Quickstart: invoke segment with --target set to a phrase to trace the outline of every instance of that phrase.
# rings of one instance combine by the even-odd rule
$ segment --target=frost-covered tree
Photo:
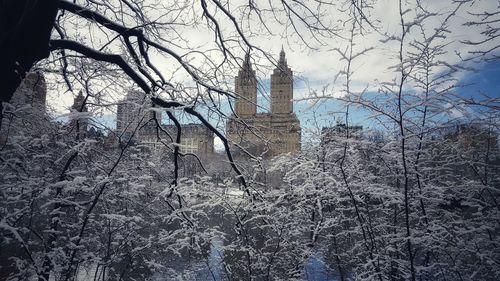
[[[310,188],[317,186],[329,188],[333,193],[319,191],[321,198],[332,196],[333,211],[317,210],[335,227],[328,244],[335,246],[332,257],[339,266],[346,265],[357,280],[436,280],[452,278],[463,280],[472,279],[495,280],[499,273],[493,259],[497,259],[498,251],[492,250],[498,242],[498,226],[490,220],[497,215],[498,184],[484,179],[494,174],[498,178],[498,112],[495,99],[483,95],[480,103],[465,101],[457,75],[468,61],[451,64],[445,60],[451,51],[447,36],[450,23],[465,5],[461,2],[444,14],[428,10],[421,4],[410,10],[412,3],[399,1],[399,30],[389,34],[381,34],[384,44],[393,44],[394,64],[389,69],[395,76],[387,81],[379,81],[377,92],[372,92],[368,89],[352,90],[357,70],[351,66],[371,53],[371,49],[357,46],[368,32],[356,21],[352,23],[352,32],[345,46],[333,50],[341,55],[345,67],[335,78],[344,82],[339,100],[345,104],[344,128],[331,142],[323,143],[324,151],[312,150],[312,170],[301,167],[301,174],[287,174],[293,178],[305,178],[309,175],[319,174],[314,179],[327,184],[311,184]],[[386,129],[386,136],[384,142],[374,143],[356,139],[349,130],[352,109],[368,111],[375,125]],[[326,170],[330,180],[321,180]],[[329,98],[327,94],[318,98]]]
[[[496,12],[473,13],[465,26],[479,29],[484,40],[459,42],[476,48],[458,63],[446,61],[454,43],[449,28],[464,10],[482,1],[450,1],[451,8],[432,10],[422,1],[396,1],[398,12],[396,29],[385,30],[372,10],[377,1],[125,1],[41,1],[3,1],[1,5],[0,80],[1,102],[9,102],[25,73],[33,68],[44,70],[54,90],[62,93],[82,91],[85,103],[67,116],[72,120],[64,125],[38,112],[4,106],[0,141],[0,218],[2,278],[9,280],[144,280],[156,278],[220,280],[307,280],[307,267],[311,259],[317,259],[340,280],[495,280],[499,278],[499,202],[498,98],[471,99],[461,96],[458,76],[478,59],[495,60],[497,47],[489,45],[497,39]],[[222,108],[238,97],[229,84],[247,52],[257,65],[264,59],[274,62],[271,55],[258,42],[284,36],[293,45],[295,40],[305,47],[324,47],[340,58],[340,72],[334,78],[338,100],[345,105],[340,123],[345,124],[331,136],[326,129],[319,143],[296,154],[281,156],[269,161],[255,157],[239,162],[233,160],[228,141],[217,124],[229,117]],[[203,174],[183,179],[182,162],[187,157],[181,150],[182,120],[193,120],[206,126],[220,138],[226,154],[212,159],[229,168],[215,178]],[[134,117],[132,135],[125,139],[95,120],[81,125],[91,114],[80,110],[87,105],[92,113],[111,109],[119,94],[140,87],[141,113]],[[362,89],[355,84],[360,62],[381,46],[368,46],[370,36],[377,36],[392,64],[387,70],[388,78]],[[160,158],[154,158],[132,138],[145,122],[151,124],[165,149]],[[353,110],[365,110],[384,137],[370,138],[351,129]],[[99,127],[107,138],[80,135],[82,127]],[[162,132],[160,112],[177,128],[173,134]],[[111,147],[107,141],[116,137],[122,143]],[[312,96],[321,100],[333,98],[326,92],[324,96]]]

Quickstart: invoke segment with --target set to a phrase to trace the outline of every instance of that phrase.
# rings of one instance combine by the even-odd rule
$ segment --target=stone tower
[[[85,98],[82,93],[82,91],[80,91],[76,98],[75,96],[74,102],[72,106],[72,109],[77,112],[88,112],[88,109],[85,103]]]
[[[239,71],[238,75],[235,79],[235,91],[238,97],[235,103],[235,111],[238,116],[252,116],[256,114],[257,102],[257,81],[255,72],[252,68],[250,61],[250,57],[249,53],[247,53],[242,67]]]
[[[138,139],[142,136],[146,137],[148,135],[155,133],[156,123],[153,119],[156,113],[157,120],[161,123],[161,112],[151,110],[153,104],[147,99],[144,96],[141,91],[131,90],[127,94],[124,100],[117,105],[117,120],[116,127],[118,133],[123,134],[124,139],[128,139],[133,136],[134,139]]]
[[[29,72],[24,80],[25,86],[33,91],[32,96],[26,97],[29,99],[28,103],[39,106],[45,110],[46,99],[47,93],[47,88],[44,75],[40,72]]]
[[[240,98],[236,100],[236,107],[235,116],[233,115],[226,124],[226,136],[239,147],[244,149],[245,153],[240,154],[244,157],[248,153],[265,157],[271,157],[285,153],[300,151],[301,131],[300,122],[293,110],[293,73],[287,65],[285,54],[282,47],[277,66],[271,76],[271,112],[262,112],[256,113],[256,105],[257,83],[255,73],[251,67],[248,54],[245,59],[245,63],[235,79],[236,92]]]
[[[292,101],[293,97],[293,73],[289,67],[287,66],[287,62],[285,57],[285,53],[282,46],[279,58],[277,68],[273,72],[271,76],[271,114],[289,114],[293,112],[293,105]]]
[[[50,121],[46,113],[47,87],[43,72],[37,71],[28,73],[14,93],[9,103],[5,103],[3,109],[4,118],[1,120],[0,129],[0,146],[4,145],[10,136],[17,135],[24,135],[39,136],[47,133],[46,130]]]
[[[74,127],[78,139],[82,139],[86,137],[88,124],[88,116],[86,116],[88,109],[86,105],[85,97],[83,95],[81,90],[76,98],[75,96],[74,102],[70,110],[76,115],[72,119],[72,127]]]
[[[140,93],[133,90],[128,92],[125,98],[122,102],[117,105],[117,130],[121,132],[130,132],[135,131],[141,117],[141,104],[142,102]]]

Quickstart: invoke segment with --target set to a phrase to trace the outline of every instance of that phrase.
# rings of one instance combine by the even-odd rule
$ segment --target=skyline
[[[292,32],[274,24],[269,25],[277,32],[263,34],[251,33],[249,38],[255,46],[268,53],[264,55],[257,49],[252,49],[251,58],[259,80],[258,111],[263,112],[269,108],[269,76],[278,58],[279,51],[284,47],[290,66],[295,74],[294,93],[294,106],[303,128],[311,128],[314,123],[313,119],[315,114],[320,124],[329,125],[338,114],[331,118],[329,113],[342,110],[342,106],[335,99],[345,94],[345,74],[347,63],[344,56],[348,50],[352,50],[354,57],[351,68],[350,93],[366,92],[373,95],[383,87],[383,83],[389,83],[398,79],[397,66],[398,39],[401,33],[398,6],[390,0],[381,0],[374,3],[367,11],[371,23],[364,22],[365,27],[353,30],[349,29],[349,15],[340,11],[343,4],[334,5],[326,10],[328,15],[334,20],[330,22],[333,26],[342,27],[334,30],[334,34],[321,39],[303,43],[299,34]],[[495,42],[491,41],[480,47],[465,43],[480,41],[484,36],[480,31],[479,27],[466,24],[475,20],[472,14],[495,9],[497,5],[491,1],[478,1],[466,7],[462,5],[455,11],[444,1],[419,2],[421,6],[418,10],[415,2],[405,2],[404,20],[416,26],[410,29],[404,46],[405,56],[414,49],[413,40],[422,40],[423,34],[430,36],[440,28],[446,29],[441,35],[433,40],[430,47],[439,47],[443,50],[435,56],[439,64],[434,71],[434,76],[454,68],[460,69],[452,75],[460,83],[468,84],[473,77],[479,79],[500,76],[499,63],[474,60],[474,51],[491,48]],[[172,46],[173,50],[186,55],[186,59],[193,66],[202,69],[205,61],[201,53],[206,52],[207,58],[218,63],[221,59],[220,53],[213,55],[212,51],[216,44],[207,27],[186,25],[179,27],[186,45]],[[185,72],[170,68],[172,61],[153,54],[153,60],[159,65],[159,69],[171,77],[172,82],[191,87],[196,91],[190,76]],[[72,104],[73,96],[60,88],[65,84],[59,80],[54,80],[60,86],[53,91],[49,91],[49,104],[54,107],[58,115],[65,114]],[[234,90],[234,78],[247,50],[237,45],[231,49],[238,58],[231,62],[232,68],[223,69],[220,85],[230,91]],[[461,95],[479,97],[476,93],[483,92],[498,100],[500,95],[498,86],[491,82],[467,87],[456,92]],[[363,109],[351,111],[350,122],[368,128],[376,127],[378,122],[367,119],[368,115]],[[105,108],[101,108],[102,117],[97,120],[109,127],[114,128],[114,114]],[[106,99],[110,104],[119,102],[126,93],[112,92]],[[226,97],[221,96],[220,110],[226,114],[230,113]],[[419,10],[436,11],[431,17],[419,20]],[[219,27],[230,34],[235,32],[231,24],[223,21]],[[454,109],[450,104],[450,109],[457,116],[467,114]],[[411,84],[406,84],[405,92],[413,91]],[[197,52],[190,52],[188,46],[196,46]],[[214,118],[213,123],[224,123]],[[77,89],[73,89],[73,95],[77,95]],[[450,20],[446,18],[456,12]],[[187,97],[185,101],[189,102],[191,98]],[[470,69],[476,67],[476,72]]]
[[[334,97],[329,97],[311,98],[307,96],[311,90],[321,89],[328,84],[321,81],[315,81],[306,83],[306,77],[296,77],[294,81],[294,109],[300,121],[305,136],[313,136],[315,132],[319,133],[322,127],[335,125],[336,117],[344,118],[344,116],[341,112],[345,107]],[[500,62],[485,63],[480,69],[473,71],[469,71],[470,75],[464,75],[462,80],[456,83],[465,85],[457,89],[457,92],[465,97],[484,99],[486,97],[478,95],[480,93],[488,95],[499,102],[500,98],[500,86],[495,79],[500,76]],[[265,112],[270,110],[269,96],[270,88],[270,78],[271,71],[267,77],[257,77],[259,82],[257,101],[257,112]],[[353,125],[360,125],[367,129],[383,129],[383,127],[377,126],[377,122],[368,119],[369,115],[367,111],[360,109],[351,108],[349,123]],[[110,112],[100,117],[96,117],[95,120],[109,128],[116,129],[116,114]],[[222,111],[227,114],[231,114],[227,101],[223,104]],[[67,112],[56,116],[56,120],[66,120]],[[222,149],[222,145],[219,139],[216,137],[216,149]],[[293,71],[295,66],[293,61],[288,62]],[[72,102],[68,105],[68,109],[73,105],[72,97],[68,95]],[[219,125],[219,129],[224,133],[224,127]],[[47,99],[51,100],[51,94],[49,91]],[[213,124],[219,120],[212,119]],[[185,123],[191,123],[188,119]],[[339,112],[334,114],[331,113],[337,111]],[[314,106],[310,102],[315,102]]]

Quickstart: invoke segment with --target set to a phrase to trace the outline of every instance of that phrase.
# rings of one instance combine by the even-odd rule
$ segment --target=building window
[[[198,145],[196,140],[193,138],[183,138],[181,141],[181,145],[180,149],[182,153],[197,153],[198,149]]]

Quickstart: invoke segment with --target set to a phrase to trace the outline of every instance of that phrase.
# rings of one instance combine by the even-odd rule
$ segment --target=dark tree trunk
[[[26,72],[30,70],[34,63],[49,56],[49,44],[50,36],[58,10],[59,4],[59,0],[5,0],[0,2],[0,113],[0,122],[3,116],[3,108],[1,102],[9,102],[12,96],[24,77]]]

